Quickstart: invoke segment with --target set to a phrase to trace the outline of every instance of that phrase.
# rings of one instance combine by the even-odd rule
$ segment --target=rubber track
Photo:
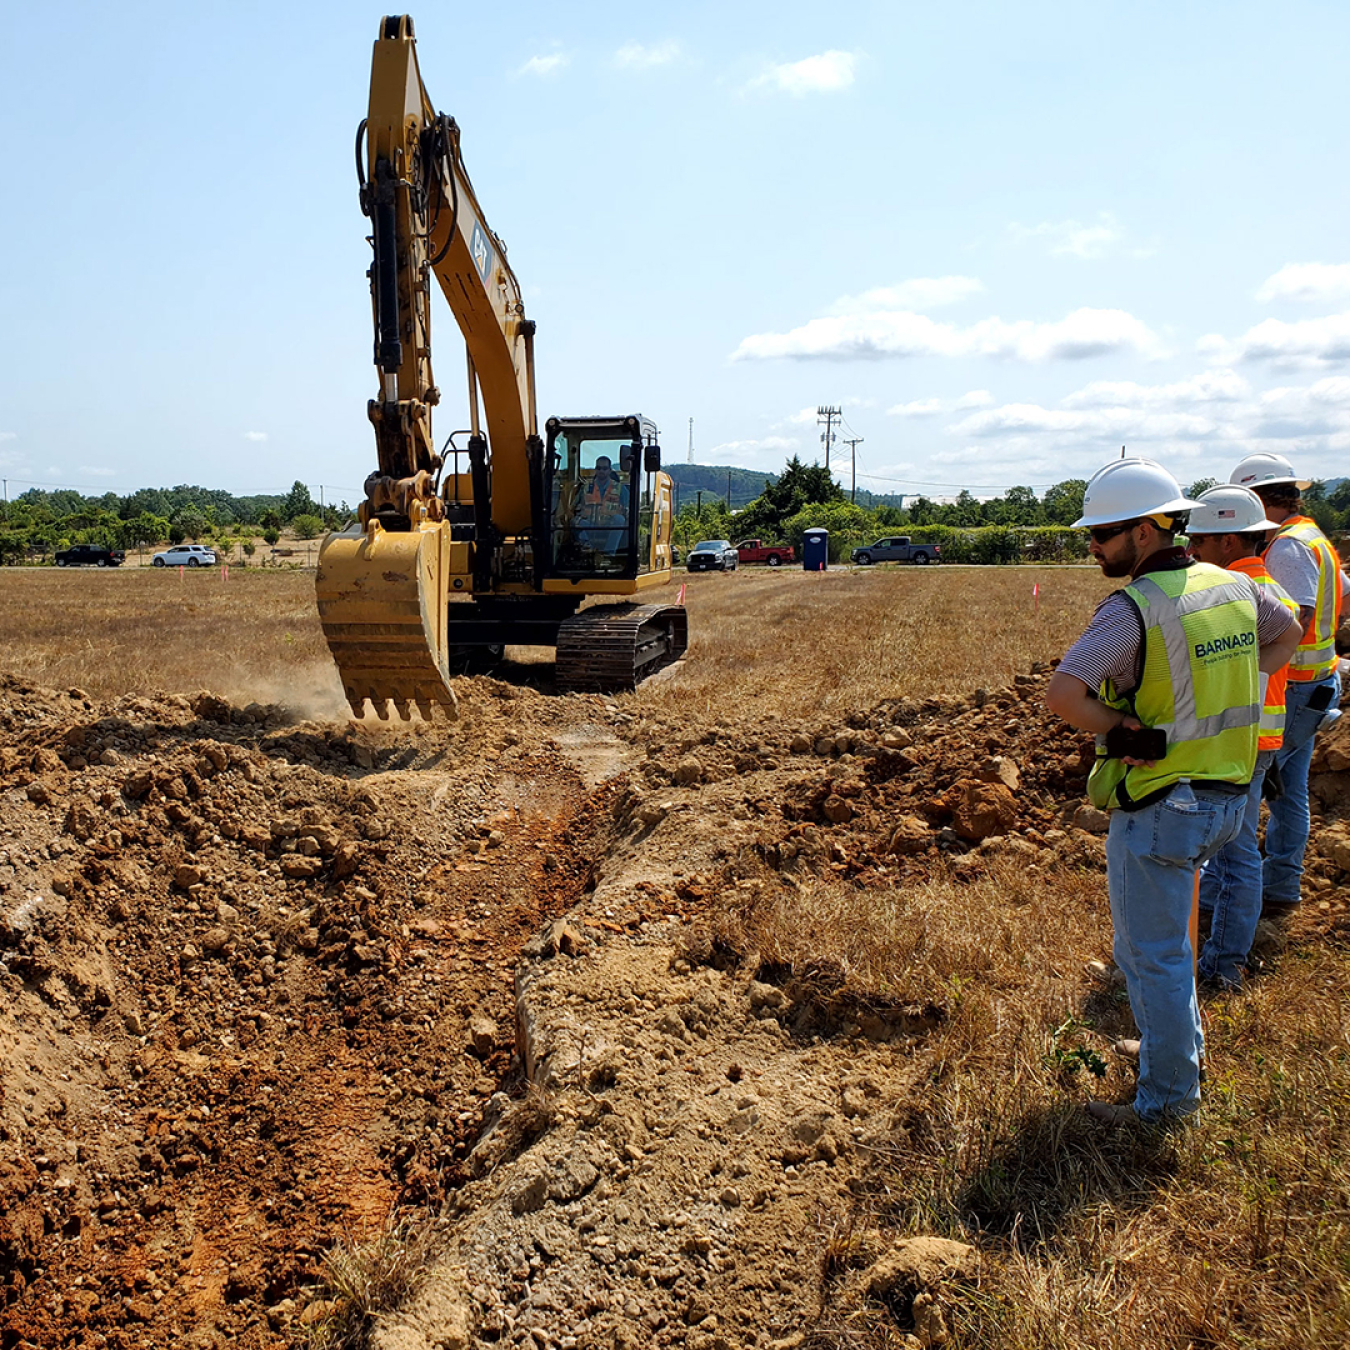
[[[687,612],[683,606],[640,605],[617,605],[589,608],[566,620],[560,627],[557,640],[556,681],[559,691],[608,693],[630,691],[643,679],[682,656],[687,647]]]

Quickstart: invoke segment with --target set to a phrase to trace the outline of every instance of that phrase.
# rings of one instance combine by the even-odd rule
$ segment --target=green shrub
[[[296,516],[292,522],[293,531],[298,539],[305,540],[316,538],[325,531],[325,525],[323,520],[320,516],[310,513],[304,513]]]

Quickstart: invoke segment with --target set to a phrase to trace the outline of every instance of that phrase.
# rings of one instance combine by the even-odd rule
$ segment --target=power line
[[[820,438],[825,446],[825,469],[829,471],[831,445],[834,438],[833,426],[834,420],[842,418],[842,409],[837,407],[823,405],[817,407],[817,416],[818,426],[823,418],[826,429]]]
[[[864,438],[855,435],[854,437],[845,439],[844,443],[850,447],[852,458],[852,476],[851,501],[856,503],[856,484],[857,476],[856,453],[856,446],[863,442]]]

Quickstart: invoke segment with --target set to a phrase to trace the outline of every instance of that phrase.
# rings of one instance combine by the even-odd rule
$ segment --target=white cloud
[[[958,444],[931,457],[938,463],[977,466],[984,481],[997,482],[1009,476],[1032,482],[1089,473],[1121,445],[1169,465],[1182,481],[1205,475],[1225,478],[1236,461],[1254,451],[1273,451],[1291,458],[1302,473],[1327,477],[1340,471],[1350,447],[1350,376],[1329,376],[1305,386],[1290,386],[1258,392],[1232,370],[1214,369],[1177,382],[1156,385],[1095,381],[1061,399],[1059,407],[1021,402],[980,410],[946,425],[945,432]]]
[[[869,312],[816,318],[789,332],[752,335],[744,338],[731,359],[875,359],[923,356],[960,357],[983,356],[1029,361],[1072,360],[1131,351],[1149,357],[1163,355],[1161,341],[1142,321],[1123,311],[1082,308],[1055,322],[1005,321],[995,316],[962,328],[906,311]]]
[[[988,407],[996,402],[993,395],[989,390],[979,389],[970,391],[961,397],[954,406],[959,410],[970,408]]]
[[[1095,223],[1085,223],[1073,218],[1057,222],[1043,222],[1034,226],[1026,226],[1016,222],[1009,223],[1008,233],[1015,242],[1044,240],[1053,256],[1068,256],[1086,260],[1102,258],[1119,249],[1126,237],[1126,230],[1110,212],[1100,212]],[[1127,251],[1134,256],[1146,256],[1154,250],[1135,247]]]
[[[262,431],[245,431],[242,435],[245,440],[252,442],[264,442],[268,440],[269,433]]]
[[[0,442],[16,439],[17,437],[17,433],[9,431],[0,431]]]
[[[86,465],[82,465],[76,470],[79,475],[111,478],[117,476],[117,471],[110,468]]]
[[[1231,342],[1221,335],[1206,335],[1196,346],[1202,354],[1228,362],[1247,361],[1268,361],[1278,368],[1312,368],[1350,361],[1350,311],[1321,317],[1290,322],[1273,319],[1264,320]]]
[[[570,61],[570,55],[559,52],[546,55],[539,55],[533,56],[518,69],[517,74],[542,77],[551,75],[567,65]]]
[[[1156,413],[1136,409],[1115,407],[1086,410],[1048,409],[1035,404],[1009,404],[998,408],[972,414],[948,429],[955,435],[979,437],[997,436],[1008,432],[1066,434],[1101,442],[1136,439],[1198,438],[1212,436],[1219,426],[1214,419],[1195,414],[1178,412]]]
[[[1246,380],[1230,369],[1207,370],[1191,379],[1164,385],[1141,385],[1133,382],[1095,381],[1063,399],[1064,406],[1072,408],[1113,407],[1150,407],[1236,401],[1250,396],[1250,388]]]
[[[913,278],[891,286],[871,289],[856,296],[841,297],[830,306],[829,312],[833,314],[849,314],[873,311],[919,311],[960,302],[984,291],[983,283],[976,278],[955,275],[935,278]]]
[[[858,59],[856,54],[837,50],[830,50],[795,62],[775,65],[751,81],[746,88],[753,89],[767,88],[799,97],[809,93],[834,92],[848,88],[853,83],[855,68]]]
[[[749,459],[762,452],[777,452],[800,449],[800,444],[796,439],[772,435],[763,438],[736,440],[721,443],[702,453],[708,459],[718,455],[724,460]]]
[[[1256,293],[1257,300],[1268,303],[1274,301],[1332,302],[1350,297],[1350,264],[1292,263],[1284,266],[1265,281]]]
[[[673,39],[668,39],[650,46],[633,41],[627,42],[614,53],[613,63],[620,68],[642,70],[670,63],[681,55],[681,45]]]
[[[912,418],[930,417],[936,415],[942,411],[941,401],[935,398],[917,400],[893,406],[886,410],[888,415]]]

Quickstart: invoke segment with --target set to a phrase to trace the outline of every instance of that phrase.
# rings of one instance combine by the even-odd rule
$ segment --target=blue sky
[[[460,122],[464,157],[490,224],[505,240],[535,321],[541,415],[642,411],[661,425],[667,459],[684,460],[692,416],[697,460],[776,470],[789,455],[821,456],[816,406],[840,405],[858,448],[860,487],[941,494],[1085,477],[1124,445],[1165,462],[1183,482],[1226,474],[1251,449],[1278,449],[1309,475],[1343,474],[1350,463],[1350,192],[1345,71],[1350,6],[1329,4],[761,3],[517,4],[437,4],[414,10],[422,72],[433,101]],[[284,490],[296,479],[353,502],[375,456],[364,404],[374,391],[364,222],[357,205],[353,149],[380,11],[359,4],[21,5],[4,0],[0,119],[10,150],[4,218],[9,265],[0,278],[0,465],[12,496],[32,482],[113,491],[193,481],[242,493]],[[465,423],[460,337],[443,307],[435,331],[440,436]]]

